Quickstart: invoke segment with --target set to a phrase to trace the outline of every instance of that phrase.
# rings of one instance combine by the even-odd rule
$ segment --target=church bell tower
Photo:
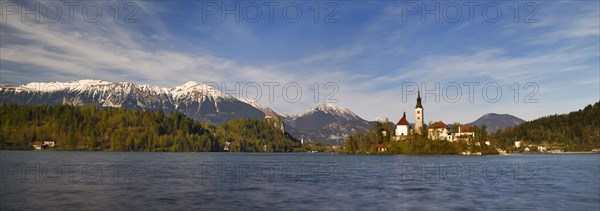
[[[423,126],[424,118],[424,112],[421,101],[420,92],[421,91],[418,91],[417,104],[416,103],[415,114],[415,132],[418,134],[422,134],[423,130],[424,130]]]

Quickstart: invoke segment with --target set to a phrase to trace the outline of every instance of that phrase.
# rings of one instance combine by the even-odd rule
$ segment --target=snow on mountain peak
[[[190,88],[195,86],[200,85],[200,84],[194,81],[189,81],[180,86],[178,87],[186,88]]]
[[[323,103],[318,105],[314,106],[298,116],[304,116],[320,111],[325,113],[328,114],[340,116],[350,119],[361,118],[354,114],[353,112],[346,108],[340,107],[330,103]]]
[[[275,111],[269,107],[265,106],[261,104],[255,99],[240,98],[238,99],[242,102],[250,105],[266,114],[274,114],[283,117],[290,117],[290,115],[285,113]]]
[[[222,99],[220,98],[229,99],[233,99],[234,97],[230,95],[223,93],[211,86],[203,83],[199,83],[190,81],[182,85],[171,89],[170,92],[176,100],[177,99],[183,97],[188,97],[197,96],[198,93],[203,96],[207,96],[211,97],[215,99]]]
[[[330,103],[322,103],[311,108],[310,111],[314,111],[318,110],[326,112],[342,112],[349,111],[349,110],[335,105]]]
[[[321,104],[320,104],[316,106],[315,107],[315,108],[322,109],[329,109],[338,110],[343,109],[333,104],[329,103],[323,103]]]
[[[147,85],[141,85],[131,82],[112,82],[101,80],[83,79],[85,80],[80,80],[65,82],[33,82],[17,86],[3,86],[2,89],[6,88],[13,89],[17,92],[54,92],[58,91],[77,92],[85,92],[100,93],[115,92],[128,93],[134,90],[138,90],[151,92],[153,94],[165,94],[170,95],[173,99],[186,98],[199,99],[205,97],[209,97],[215,99],[233,99],[233,96],[223,93],[213,87],[206,84],[189,81],[182,85],[173,88],[169,88]]]
[[[85,79],[83,80],[76,81],[81,85],[106,85],[111,84],[111,82],[102,80]]]
[[[217,91],[216,89],[211,86],[204,84],[191,81],[189,81],[182,85],[172,88],[172,90],[179,91],[191,91],[195,90],[204,91]]]
[[[239,100],[247,104],[251,105],[256,108],[260,109],[264,109],[268,107],[264,106],[254,99],[240,98]]]
[[[101,80],[97,80],[85,79],[86,80],[81,80],[65,82],[47,82],[49,83],[41,82],[34,82],[22,85],[16,88],[18,92],[19,91],[47,92],[51,92],[69,90],[83,91],[92,87],[102,85],[107,85],[112,83],[110,82]]]

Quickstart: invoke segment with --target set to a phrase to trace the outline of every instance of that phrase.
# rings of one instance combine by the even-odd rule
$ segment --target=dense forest
[[[589,151],[595,148],[600,148],[600,102],[597,102],[593,105],[587,105],[584,109],[572,112],[568,114],[547,116],[531,121],[523,123],[515,127],[504,129],[491,134],[492,139],[505,148],[510,148],[514,145],[514,141],[522,141],[526,144],[541,145],[548,147],[548,150],[557,149],[568,151]]]
[[[226,148],[233,152],[257,152],[261,151],[280,152],[300,150],[301,144],[289,135],[265,120],[237,119],[218,125],[197,122],[178,112],[167,114],[161,111],[152,111],[130,110],[119,108],[104,108],[100,109],[95,105],[84,106],[80,107],[65,105],[46,106],[48,105],[24,106],[0,104],[0,119],[2,120],[0,128],[0,149],[32,149],[33,141],[54,141],[57,145],[52,149],[61,150],[134,151],[162,151],[195,152],[222,151]]]
[[[396,154],[419,155],[456,155],[466,151],[473,152],[480,152],[485,155],[494,154],[498,154],[493,145],[489,146],[483,144],[487,139],[486,127],[474,127],[477,135],[473,139],[468,142],[451,142],[444,140],[429,140],[426,133],[420,134],[411,133],[404,140],[398,141],[391,140],[394,132],[394,123],[376,122],[371,130],[357,133],[348,137],[345,143],[344,152],[351,154]],[[382,146],[386,147],[386,151],[382,152],[377,149]]]

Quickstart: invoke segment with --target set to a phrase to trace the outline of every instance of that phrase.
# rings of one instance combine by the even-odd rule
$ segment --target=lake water
[[[314,154],[204,153],[77,152],[29,151],[1,151],[1,180],[0,201],[2,210],[66,209],[85,210],[177,210],[203,209],[236,210],[240,209],[279,210],[337,209],[372,210],[392,209],[433,210],[600,210],[600,155],[594,154],[491,156],[382,156]]]

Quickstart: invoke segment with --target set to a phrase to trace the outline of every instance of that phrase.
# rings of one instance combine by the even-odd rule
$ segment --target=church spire
[[[421,102],[420,91],[419,89],[418,94],[416,108],[423,108]]]

